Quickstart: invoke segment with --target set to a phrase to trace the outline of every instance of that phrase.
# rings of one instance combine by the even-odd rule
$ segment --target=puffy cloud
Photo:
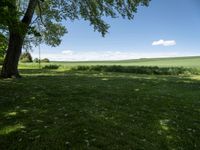
[[[161,40],[163,39],[157,41],[153,41],[152,45],[155,46],[160,46],[158,45],[167,46],[172,46],[176,45],[176,41],[174,40]]]

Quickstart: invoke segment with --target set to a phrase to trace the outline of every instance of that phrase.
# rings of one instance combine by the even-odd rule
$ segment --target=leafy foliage
[[[41,62],[48,63],[51,61],[47,58],[43,58],[45,59],[41,59]]]
[[[38,63],[39,61],[38,57],[37,59],[36,57],[33,61],[33,62]]]
[[[109,26],[104,20],[105,17],[109,17],[114,18],[121,16],[124,18],[133,19],[134,15],[137,11],[137,7],[141,5],[148,6],[150,0],[83,0],[31,0],[27,1],[23,0],[12,0],[14,1],[6,0],[1,0],[0,11],[0,33],[6,32],[10,31],[7,29],[11,28],[18,31],[22,33],[27,33],[24,43],[24,48],[29,49],[32,47],[32,44],[37,45],[40,43],[44,42],[49,45],[56,46],[60,44],[61,38],[67,31],[64,20],[66,21],[70,21],[78,20],[82,19],[90,22],[94,29],[96,31],[100,32],[103,36],[107,33]],[[28,18],[27,12],[32,9],[36,10],[32,18]],[[28,27],[23,22],[28,19],[32,20]],[[29,5],[33,3],[35,5]]]
[[[0,57],[4,58],[2,57],[4,57],[6,53],[7,47],[8,42],[6,37],[2,34],[0,32]]]
[[[20,59],[21,62],[32,62],[32,57],[30,53],[29,52],[25,52],[21,54]]]

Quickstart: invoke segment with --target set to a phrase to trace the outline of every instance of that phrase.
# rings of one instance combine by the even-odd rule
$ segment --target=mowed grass
[[[37,66],[21,66],[22,79],[0,79],[0,150],[21,150],[26,149],[30,150],[61,149],[70,149],[77,150],[81,149],[96,150],[127,150],[131,149],[136,150],[200,150],[200,80],[199,76],[166,76],[140,75],[125,73],[112,73],[71,71],[66,67],[56,70],[37,69]]]

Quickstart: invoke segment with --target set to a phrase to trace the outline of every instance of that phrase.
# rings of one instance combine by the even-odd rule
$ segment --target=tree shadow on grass
[[[77,72],[64,72],[48,71],[46,72],[38,70],[24,70],[24,78],[19,80],[15,79],[4,80],[0,80],[1,89],[0,94],[0,149],[83,149],[146,149],[150,150],[163,149],[200,149],[200,131],[200,82],[186,77],[135,75],[131,74],[121,73]]]

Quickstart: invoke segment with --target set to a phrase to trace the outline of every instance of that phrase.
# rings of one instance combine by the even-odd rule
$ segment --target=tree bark
[[[23,43],[24,39],[24,35],[21,34],[13,31],[10,31],[9,42],[8,48],[6,54],[5,61],[4,59],[3,67],[1,73],[1,77],[6,78],[16,77],[16,78],[20,77],[18,70],[18,64],[21,53]]]

